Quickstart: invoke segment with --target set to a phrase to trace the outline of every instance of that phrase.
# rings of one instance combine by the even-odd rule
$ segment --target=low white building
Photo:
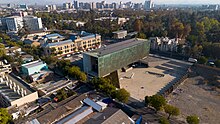
[[[83,27],[84,26],[86,22],[83,22],[79,21],[77,22],[76,23],[76,27]]]
[[[24,104],[32,102],[38,99],[38,95],[37,91],[33,90],[28,84],[16,76],[12,74],[4,74],[0,75],[0,85],[1,83],[0,91],[0,106],[5,107],[18,107],[24,105]]]
[[[127,30],[120,30],[118,31],[112,32],[113,34],[113,38],[118,39],[122,39],[126,37],[127,35]]]
[[[164,51],[164,52],[167,51],[177,51],[177,46],[179,45],[179,41],[182,40],[178,38],[170,39],[167,37],[160,37],[162,38],[156,37],[152,37],[150,38],[149,39],[151,44],[150,45],[151,50]]]

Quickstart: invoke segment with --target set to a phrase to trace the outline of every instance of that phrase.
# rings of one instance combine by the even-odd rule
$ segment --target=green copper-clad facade
[[[84,53],[83,56],[83,63],[84,71],[89,74],[95,76],[102,77],[108,75],[108,74],[113,72],[137,61],[145,57],[149,54],[150,44],[147,39],[139,39],[133,38],[135,39],[131,39],[117,43],[89,52]]]

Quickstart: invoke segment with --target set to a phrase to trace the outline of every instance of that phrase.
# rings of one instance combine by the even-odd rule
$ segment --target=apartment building
[[[7,31],[12,32],[18,32],[26,23],[26,25],[30,32],[31,31],[35,31],[42,30],[43,28],[42,22],[41,18],[36,17],[32,16],[9,16],[11,17],[7,17],[4,19],[0,19],[3,20],[5,23],[6,21]]]
[[[91,34],[81,37],[77,36],[77,38],[75,39],[70,39],[62,41],[47,43],[43,46],[44,50],[46,55],[48,55],[52,53],[56,53],[59,57],[60,56],[73,53],[79,51],[85,51],[90,49],[94,49],[98,47],[101,43],[101,35],[95,34]]]
[[[170,39],[167,37],[153,37],[149,38],[149,39],[151,43],[151,50],[164,51],[164,52],[171,51],[177,51],[177,47],[178,45],[183,43],[185,42],[184,39],[177,38],[171,39]]]
[[[41,18],[36,17],[32,16],[26,16],[22,19],[24,19],[24,23],[26,23],[27,27],[30,31],[34,31],[41,30],[43,29],[42,21]]]
[[[7,29],[9,32],[12,31],[16,32],[23,27],[23,18],[19,16],[10,16],[12,17],[7,17],[6,20]]]
[[[69,39],[70,40],[66,40],[57,42],[47,43],[44,47],[44,51],[46,55],[51,55],[49,54],[55,53],[59,55],[63,55],[68,54],[75,52],[75,45],[73,41]]]
[[[82,37],[76,37],[78,38],[74,40],[75,46],[76,44],[76,50],[79,51],[86,51],[86,50],[99,47],[99,46],[101,43],[101,35],[97,34],[92,34]]]

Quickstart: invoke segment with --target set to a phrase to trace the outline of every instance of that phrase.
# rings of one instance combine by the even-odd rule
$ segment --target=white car
[[[192,63],[197,63],[197,59],[191,58],[189,58],[188,61]]]

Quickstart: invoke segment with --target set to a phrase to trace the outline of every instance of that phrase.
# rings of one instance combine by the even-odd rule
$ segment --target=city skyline
[[[38,5],[51,4],[61,4],[65,2],[73,2],[73,0],[61,0],[63,1],[59,0],[1,0],[0,3],[1,4],[11,3],[18,4],[28,4],[28,5],[37,3]],[[177,0],[179,1],[175,0],[151,0],[156,4],[220,4],[220,1],[218,0]],[[112,1],[110,0],[106,0],[107,3],[118,2],[122,1],[123,2],[128,2],[130,1],[134,3],[144,3],[145,0],[116,0]],[[100,2],[103,0],[77,0],[80,2]]]

